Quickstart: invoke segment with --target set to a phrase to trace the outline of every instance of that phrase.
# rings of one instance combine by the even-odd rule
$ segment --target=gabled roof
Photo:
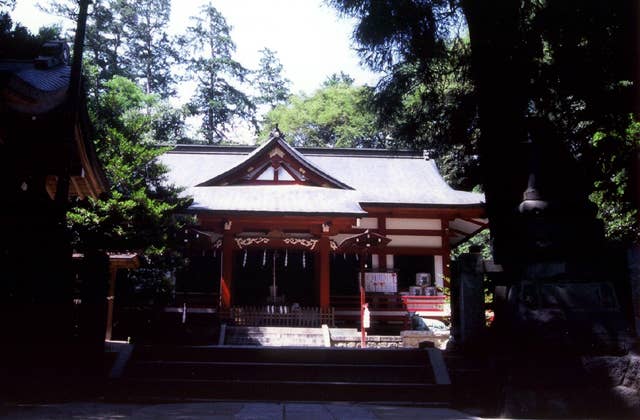
[[[200,187],[210,186],[241,185],[249,182],[272,181],[278,181],[278,174],[286,174],[286,178],[281,181],[310,186],[318,186],[341,189],[353,189],[316,166],[295,149],[288,144],[280,132],[275,129],[268,141],[247,155],[245,159],[226,171],[196,185]],[[266,173],[273,174],[270,179],[262,175]]]
[[[218,212],[265,212],[283,214],[343,214],[347,215],[366,214],[362,207],[370,206],[437,208],[483,208],[484,198],[482,194],[453,190],[440,175],[434,161],[424,159],[422,155],[414,152],[372,149],[343,149],[293,148],[280,138],[273,138],[267,143],[257,148],[245,146],[197,146],[181,145],[160,157],[160,161],[169,168],[168,182],[187,188],[186,192],[195,198],[191,210]],[[301,183],[277,184],[243,183],[243,177],[260,156],[267,156],[277,148],[302,165],[327,180],[327,186]]]

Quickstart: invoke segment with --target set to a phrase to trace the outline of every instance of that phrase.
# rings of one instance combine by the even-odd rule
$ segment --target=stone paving
[[[125,404],[98,402],[69,402],[48,404],[42,403],[21,404],[7,403],[0,408],[0,417],[11,419],[85,419],[89,420],[152,419],[211,419],[270,420],[275,419],[332,420],[417,419],[478,419],[480,418],[453,409],[424,407],[408,405],[387,405],[344,403],[300,403],[218,402],[150,404]]]

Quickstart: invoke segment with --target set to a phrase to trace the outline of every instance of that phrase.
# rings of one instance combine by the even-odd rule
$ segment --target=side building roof
[[[97,158],[95,147],[91,138],[92,131],[87,109],[86,100],[82,97],[74,115],[69,114],[70,105],[68,95],[71,71],[71,67],[63,63],[50,68],[37,68],[32,60],[0,60],[0,117],[4,123],[0,127],[0,151],[15,165],[16,171],[15,175],[21,178],[27,178],[35,173],[46,176],[46,190],[51,196],[55,195],[57,184],[57,176],[64,171],[63,166],[71,159],[69,195],[81,197],[90,196],[97,197],[108,189],[108,183],[102,167]],[[65,143],[73,136],[70,152]]]

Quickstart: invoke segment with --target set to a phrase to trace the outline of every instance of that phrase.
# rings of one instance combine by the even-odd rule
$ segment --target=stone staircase
[[[305,348],[298,347],[212,346],[206,347],[184,346],[139,346],[134,351],[121,377],[111,380],[109,398],[121,401],[159,400],[164,401],[182,401],[208,399],[220,399],[268,401],[349,401],[372,402],[410,402],[433,406],[449,406],[450,382],[441,352],[435,349],[401,349],[397,350]]]
[[[252,346],[264,346],[279,347],[286,346],[309,347],[326,347],[330,346],[328,334],[328,329],[318,328],[310,328],[299,327],[295,328],[287,327],[261,327],[239,326],[228,326],[224,325],[221,330],[219,345]]]

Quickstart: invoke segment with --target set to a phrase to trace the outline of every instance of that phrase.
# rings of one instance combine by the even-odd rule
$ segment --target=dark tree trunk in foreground
[[[469,0],[462,3],[469,28],[472,57],[472,75],[477,89],[480,130],[480,155],[491,233],[494,259],[499,263],[508,263],[518,250],[513,246],[518,232],[516,209],[521,200],[527,178],[526,165],[522,165],[522,147],[527,138],[525,122],[527,69],[519,44],[519,2],[507,1],[480,2]]]

